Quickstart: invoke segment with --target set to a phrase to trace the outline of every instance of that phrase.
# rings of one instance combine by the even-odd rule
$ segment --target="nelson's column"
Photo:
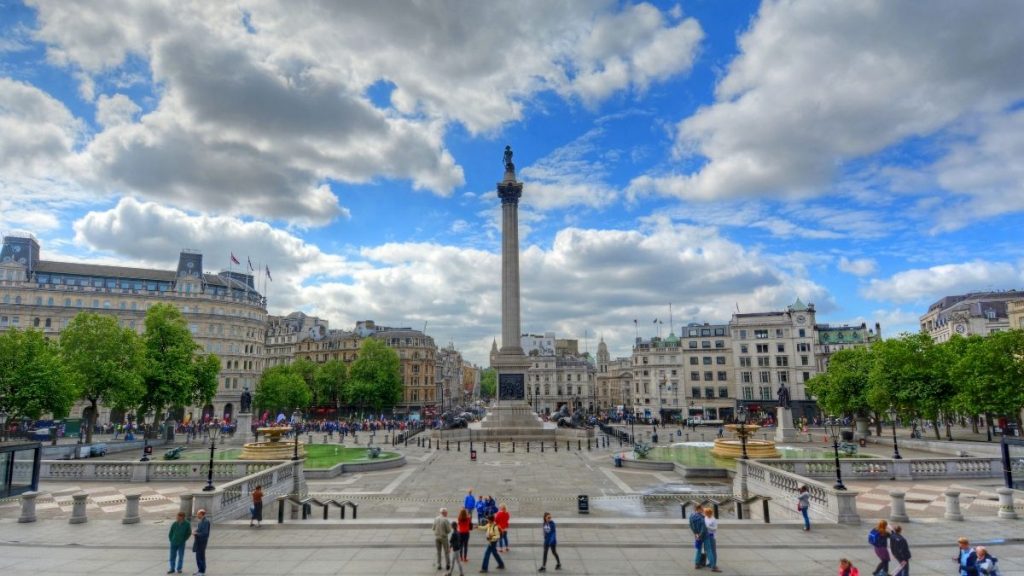
[[[504,153],[504,178],[497,185],[497,192],[502,204],[502,315],[501,348],[491,354],[491,367],[497,371],[497,390],[498,402],[484,422],[485,427],[535,427],[540,423],[525,399],[526,373],[531,364],[520,344],[520,292],[518,224],[518,203],[522,193],[523,184],[517,181],[510,146],[506,146]]]

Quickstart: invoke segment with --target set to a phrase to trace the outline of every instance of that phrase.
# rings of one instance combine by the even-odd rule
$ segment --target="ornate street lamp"
[[[896,432],[896,419],[898,414],[894,406],[889,409],[889,414],[892,420],[892,428],[893,444],[894,452],[893,459],[896,460],[903,459],[899,452],[898,448]]]
[[[221,431],[220,426],[213,425],[208,429],[208,433],[210,440],[210,454],[209,459],[207,485],[201,490],[206,491],[211,491],[215,490],[213,483],[214,463],[215,442]]]
[[[736,419],[739,425],[739,434],[741,439],[742,459],[746,460],[750,458],[747,453],[747,434],[745,428],[747,421],[748,414],[744,406],[740,406],[738,410]]]
[[[146,426],[146,420],[151,419],[155,416],[155,411],[151,409],[144,415],[144,419],[140,427],[142,431],[144,439],[144,452],[140,462],[146,462],[150,461],[149,454],[151,449],[149,448],[148,441],[149,432]]]
[[[299,431],[298,426],[302,416],[297,408],[292,414],[292,427],[294,435],[294,447],[292,460],[296,461],[300,459],[298,454],[299,438]]]
[[[836,482],[833,487],[837,490],[846,490],[846,488],[842,481],[841,475],[839,453],[839,443],[838,438],[841,427],[841,424],[838,417],[834,416],[828,420],[828,427],[832,435],[835,462],[836,478]]]

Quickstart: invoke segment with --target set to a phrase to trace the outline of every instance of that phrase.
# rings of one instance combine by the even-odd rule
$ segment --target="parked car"
[[[102,443],[91,444],[89,452],[90,457],[103,456],[107,454],[108,450],[107,444]]]

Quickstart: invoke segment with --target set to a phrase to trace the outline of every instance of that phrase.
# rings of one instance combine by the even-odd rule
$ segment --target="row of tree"
[[[933,422],[938,438],[940,421],[948,427],[955,417],[984,415],[989,423],[995,417],[1005,417],[1021,425],[1021,411],[1024,407],[1024,330],[1011,330],[994,333],[986,337],[956,335],[946,342],[936,343],[927,333],[905,334],[900,337],[877,342],[871,346],[846,349],[832,355],[827,370],[807,381],[806,388],[827,414],[866,417],[874,414],[879,422],[893,410],[902,418],[915,418]]]
[[[121,327],[114,316],[85,312],[75,315],[56,341],[48,339],[38,330],[11,330],[0,334],[0,407],[13,419],[27,418],[36,419],[47,413],[58,419],[66,417],[77,399],[89,403],[89,421],[84,424],[87,442],[91,442],[100,404],[140,416],[150,412],[163,415],[165,409],[207,404],[216,392],[221,360],[213,354],[201,355],[184,318],[177,308],[168,304],[156,304],[147,311],[141,336],[130,328]]]
[[[331,360],[319,365],[307,359],[299,359],[289,365],[274,366],[264,371],[254,396],[254,404],[260,411],[285,412],[296,409],[302,410],[310,406],[339,408],[343,405],[363,409],[371,409],[377,413],[393,407],[402,400],[403,389],[400,359],[396,352],[378,340],[370,338],[363,341],[358,355],[349,368],[341,360]]]

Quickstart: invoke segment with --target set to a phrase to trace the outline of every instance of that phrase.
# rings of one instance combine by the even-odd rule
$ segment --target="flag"
[[[272,281],[272,277],[271,273],[269,269],[269,266],[265,266],[266,275],[269,280]]]
[[[248,268],[249,266],[250,271],[254,271],[254,267],[251,261],[251,258],[247,256]]]
[[[230,255],[230,261],[234,264],[238,265],[241,263],[240,262],[235,256],[232,251],[232,253]]]

